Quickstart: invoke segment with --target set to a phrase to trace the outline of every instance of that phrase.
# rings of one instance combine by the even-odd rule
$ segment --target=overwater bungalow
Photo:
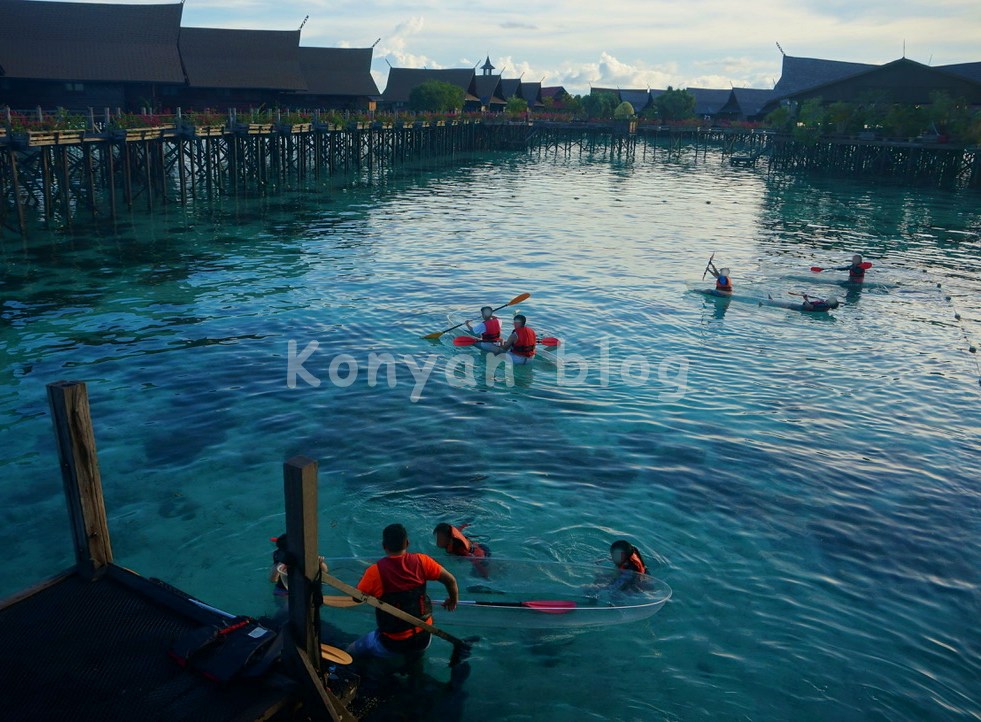
[[[185,82],[178,46],[183,4],[128,5],[111,3],[39,2],[35,0],[4,0],[0,5],[0,104],[16,109],[64,107],[72,111],[103,107],[133,109],[157,102],[166,103],[178,93]]]
[[[441,69],[397,68],[393,67],[390,71],[387,84],[381,98],[380,106],[388,110],[404,109],[408,107],[412,90],[423,83],[430,81],[441,81],[461,88],[464,92],[464,110],[479,110],[481,102],[476,89],[476,76],[473,68],[457,69]]]
[[[300,64],[299,41],[301,31],[251,30],[204,28],[184,28],[180,35],[179,47],[187,77],[187,85],[174,99],[173,105],[185,107],[200,107],[208,105],[240,108],[281,103],[295,105],[297,93],[307,93],[307,86]]]
[[[370,71],[373,48],[329,48],[299,47],[300,68],[307,89],[297,93],[296,102],[306,107],[327,108],[342,110],[374,110],[380,96],[378,88]]]

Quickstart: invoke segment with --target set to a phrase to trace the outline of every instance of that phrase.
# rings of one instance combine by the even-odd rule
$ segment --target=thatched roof
[[[501,79],[500,84],[500,95],[506,100],[518,95],[521,82],[520,79]]]
[[[800,58],[784,55],[781,76],[774,88],[774,99],[786,97],[802,91],[848,77],[878,67],[870,64],[846,62],[811,58]]]
[[[649,89],[620,89],[619,94],[621,102],[629,102],[633,108],[635,112],[639,113],[649,107],[652,101],[651,94]]]
[[[501,75],[480,75],[475,77],[475,94],[484,105],[495,104],[503,104],[505,101],[500,97],[499,88],[501,79]]]
[[[299,47],[298,52],[300,68],[309,94],[320,95],[374,97],[380,93],[370,71],[373,48],[329,48]]]
[[[166,83],[184,83],[184,77],[177,45],[183,5],[179,4],[135,5],[60,2],[40,2],[33,0],[0,0],[0,74],[4,77],[43,80]]]
[[[736,111],[742,118],[752,118],[759,115],[773,94],[773,90],[749,88],[732,88],[732,97],[736,106]]]
[[[520,97],[527,101],[529,108],[541,104],[541,82],[520,82],[519,93]]]
[[[981,62],[967,63],[955,64],[939,66],[935,69],[950,73],[981,83]]]
[[[731,93],[731,89],[710,89],[692,88],[690,87],[685,90],[695,97],[695,103],[694,112],[696,116],[715,115],[724,107],[729,100]]]
[[[180,51],[190,87],[203,88],[264,89],[277,90],[306,90],[306,85],[299,64],[299,31],[244,30],[234,29],[184,28],[180,34]]]
[[[541,95],[543,99],[549,97],[557,99],[565,95],[569,95],[564,86],[546,86],[541,88]]]
[[[459,87],[465,91],[468,100],[479,100],[473,93],[475,74],[473,68],[459,69],[439,69],[391,68],[385,90],[382,96],[382,101],[386,103],[407,103],[413,89],[424,82],[431,81],[445,82]]]

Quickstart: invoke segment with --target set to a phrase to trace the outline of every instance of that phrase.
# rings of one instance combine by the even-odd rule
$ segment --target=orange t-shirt
[[[417,587],[428,581],[436,581],[444,571],[442,566],[432,558],[424,554],[407,553],[403,554],[389,555],[390,564],[386,579],[387,584],[383,583],[380,570],[377,563],[370,566],[365,572],[357,587],[361,591],[380,598],[387,592],[403,591]],[[395,639],[404,639],[424,630],[418,626],[407,631],[385,635]],[[406,564],[414,560],[418,560],[418,564]],[[431,623],[431,616],[423,621]]]

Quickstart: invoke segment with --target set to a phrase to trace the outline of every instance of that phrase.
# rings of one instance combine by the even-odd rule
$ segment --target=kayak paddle
[[[458,605],[497,607],[520,607],[529,608],[543,613],[558,614],[564,614],[574,610],[577,606],[575,602],[564,600],[550,600],[540,601],[540,600],[516,602],[479,601],[467,600],[459,600]],[[433,604],[442,604],[441,600],[434,600]]]
[[[471,346],[481,342],[480,339],[470,336],[460,336],[454,338],[453,345],[460,347]],[[560,345],[561,341],[555,337],[543,337],[536,342],[540,345],[554,347]]]
[[[472,644],[480,638],[471,638],[465,641],[458,638],[398,608],[360,590],[334,577],[321,569],[321,581],[358,600],[398,618],[415,626],[420,627],[441,638],[453,644],[453,651],[449,663],[449,667],[454,667],[470,655]]]
[[[821,272],[825,270],[839,270],[837,269],[826,269],[822,267],[813,266],[809,269],[813,272]],[[859,266],[863,269],[868,270],[873,266],[872,262],[864,262]]]
[[[524,293],[517,296],[507,303],[492,310],[492,313],[509,306],[518,304],[529,298],[531,294],[529,293]],[[424,339],[438,339],[440,336],[449,331],[464,325],[467,321],[461,323],[441,331],[429,334],[422,337]]]
[[[703,273],[702,281],[703,280],[705,280],[705,277],[711,265],[714,258],[714,251],[711,255],[709,260]]]

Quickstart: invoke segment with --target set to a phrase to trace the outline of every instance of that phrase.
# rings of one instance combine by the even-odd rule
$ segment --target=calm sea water
[[[322,553],[375,557],[385,523],[405,522],[415,549],[436,554],[429,532],[438,521],[462,522],[499,557],[602,560],[613,538],[631,538],[675,593],[668,606],[646,622],[573,634],[512,629],[482,630],[464,705],[465,720],[945,720],[981,718],[979,603],[979,367],[969,347],[981,340],[976,269],[981,221],[979,195],[779,177],[727,167],[711,152],[704,158],[639,155],[633,163],[574,157],[485,156],[430,171],[400,171],[375,182],[132,216],[115,231],[37,232],[26,246],[8,234],[0,239],[0,547],[0,594],[11,593],[71,564],[70,543],[44,385],[62,377],[88,381],[115,555],[122,564],[163,579],[230,611],[257,615],[275,609],[265,578],[273,536],[283,530],[281,461],[298,452],[319,459]],[[486,361],[477,352],[419,338],[524,292],[533,296],[517,307],[538,331],[563,338],[563,351],[487,383]],[[690,292],[713,251],[746,295],[837,292],[843,306],[824,318],[734,301],[727,305]],[[874,262],[869,288],[847,295],[807,267],[842,265],[857,250]],[[324,614],[352,634],[370,626],[370,613]],[[398,361],[393,385],[368,367],[385,353]],[[430,652],[431,673],[444,677],[447,649],[437,640]],[[309,354],[290,388],[290,343]]]

